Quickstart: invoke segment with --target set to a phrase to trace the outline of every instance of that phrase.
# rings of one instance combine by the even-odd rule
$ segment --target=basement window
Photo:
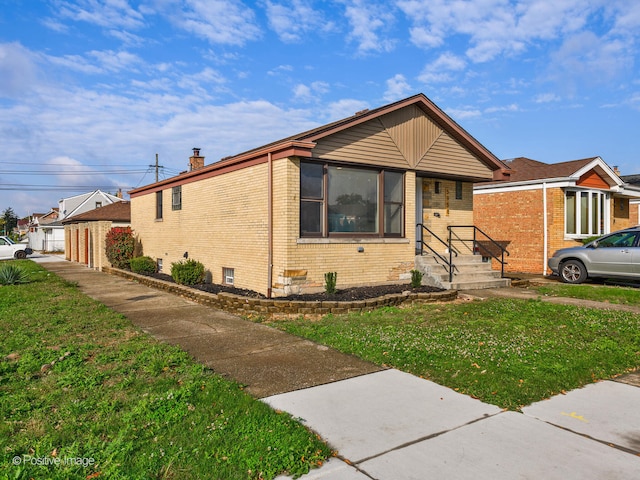
[[[223,283],[229,285],[233,285],[234,283],[234,270],[233,268],[223,267]]]

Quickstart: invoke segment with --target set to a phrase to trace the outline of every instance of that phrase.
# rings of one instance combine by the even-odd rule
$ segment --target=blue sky
[[[159,155],[162,179],[186,170],[192,147],[199,147],[207,164],[290,135],[422,92],[501,159],[523,156],[550,163],[597,156],[626,174],[640,174],[640,79],[638,63],[640,44],[640,2],[633,0],[323,0],[140,0],[0,0],[0,210],[10,206],[19,216],[48,211],[59,199],[98,187],[113,192],[154,182],[155,154]]]

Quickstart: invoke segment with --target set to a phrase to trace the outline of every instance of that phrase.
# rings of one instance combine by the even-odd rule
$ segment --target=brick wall
[[[172,210],[171,198],[172,188],[163,189],[163,219],[156,219],[156,194],[152,193],[135,197],[131,201],[132,228],[142,246],[143,254],[162,261],[164,273],[170,274],[172,263],[184,260],[185,252],[192,259],[202,262],[210,274],[212,283],[222,283],[223,268],[234,268],[234,285],[239,288],[246,288],[262,292],[267,288],[267,172],[267,163],[182,185],[182,206],[180,210]]]
[[[508,263],[505,267],[505,271],[512,272],[521,272],[542,273],[544,257],[543,244],[543,206],[542,189],[521,191],[474,195],[474,223],[496,241],[505,247],[511,255],[505,258]]]
[[[477,192],[474,196],[474,224],[485,231],[493,238],[501,243],[505,243],[510,253],[505,271],[542,274],[551,272],[546,267],[546,260],[558,249],[582,245],[581,240],[565,238],[565,194],[563,188],[547,188],[547,212],[548,250],[544,253],[543,189],[537,189],[485,194]],[[610,230],[614,231],[636,225],[638,217],[637,205],[630,205],[629,200],[615,198],[610,203]]]
[[[234,286],[267,293],[267,243],[268,203],[267,192],[268,164],[260,164],[222,175],[182,185],[182,209],[178,211],[171,210],[171,188],[163,190],[163,220],[155,219],[155,193],[137,196],[131,200],[132,227],[142,244],[144,254],[163,261],[163,272],[170,273],[170,263],[182,260],[185,250],[189,257],[201,261],[211,273],[213,283],[222,283],[222,267],[234,268],[235,277]],[[273,161],[273,263],[272,286],[275,294],[284,294],[284,285],[288,284],[310,291],[324,287],[324,273],[332,271],[338,272],[338,287],[409,280],[415,253],[415,173],[407,172],[405,180],[405,238],[349,239],[299,239],[299,161],[293,158]]]
[[[106,250],[105,246],[106,236],[112,227],[125,227],[131,225],[128,223],[114,223],[110,221],[93,221],[65,225],[65,238],[69,243],[70,248],[67,252],[73,252],[73,255],[66,254],[67,259],[72,261],[86,264],[91,267],[99,270],[111,265],[106,256]],[[85,242],[89,241],[88,258],[86,254]],[[76,238],[79,238],[79,244],[76,244]],[[89,238],[87,238],[87,229],[89,234]]]

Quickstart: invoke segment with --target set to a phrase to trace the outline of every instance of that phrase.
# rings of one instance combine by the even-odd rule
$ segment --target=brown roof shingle
[[[106,221],[127,222],[131,222],[131,215],[130,202],[126,201],[120,201],[109,204],[81,214],[76,215],[61,222],[67,224],[92,221]]]
[[[510,182],[517,181],[539,180],[549,178],[561,178],[571,176],[579,170],[597,158],[595,157],[558,163],[554,164],[548,164],[523,157],[519,157],[505,162],[511,169]]]

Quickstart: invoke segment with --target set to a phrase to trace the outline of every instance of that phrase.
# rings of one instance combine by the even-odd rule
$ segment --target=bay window
[[[386,170],[306,162],[301,162],[300,174],[300,235],[304,237],[353,236],[402,236],[404,227],[404,173]]]
[[[606,234],[607,232],[609,204],[609,197],[607,193],[596,191],[568,190],[565,193],[565,235],[577,238]]]

